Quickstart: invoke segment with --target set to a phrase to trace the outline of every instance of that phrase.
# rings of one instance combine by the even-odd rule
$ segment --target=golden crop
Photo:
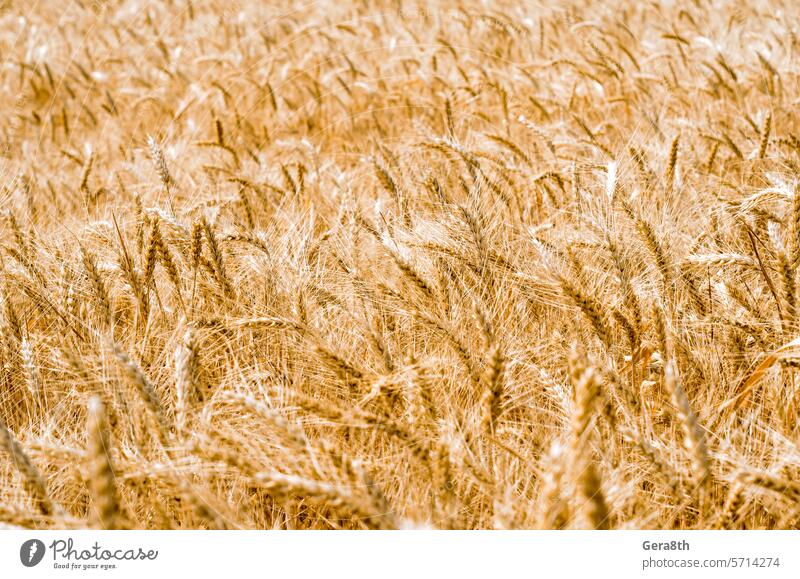
[[[14,528],[795,528],[800,520],[799,376],[800,157],[798,3],[778,0],[715,2],[399,0],[287,1],[135,0],[5,1],[0,8],[0,162],[3,210],[0,237],[0,523]]]

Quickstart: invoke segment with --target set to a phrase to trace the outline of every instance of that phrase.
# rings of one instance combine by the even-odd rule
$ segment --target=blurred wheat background
[[[0,522],[7,527],[345,529],[438,528],[796,528],[800,520],[798,265],[800,261],[798,5],[790,1],[714,2],[398,0],[263,2],[196,0],[21,2],[0,2],[1,195],[0,264]]]

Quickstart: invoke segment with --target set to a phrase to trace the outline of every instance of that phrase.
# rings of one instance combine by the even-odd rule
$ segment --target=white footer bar
[[[0,577],[99,577],[112,579],[177,576],[188,573],[225,579],[242,576],[270,577],[369,578],[401,577],[405,579],[429,578],[554,577],[579,573],[599,573],[601,577],[771,577],[800,577],[800,531],[709,532],[653,531],[589,532],[570,531],[442,531],[354,532],[330,531],[306,532],[276,531],[9,531],[0,531]]]

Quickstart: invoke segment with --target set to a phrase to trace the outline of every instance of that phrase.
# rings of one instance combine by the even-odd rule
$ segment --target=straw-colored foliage
[[[721,2],[390,0],[295,2],[187,0],[0,2],[2,227],[0,239],[0,524],[35,528],[711,528],[794,528],[800,520],[800,325],[797,288],[800,259],[800,47],[796,1]]]

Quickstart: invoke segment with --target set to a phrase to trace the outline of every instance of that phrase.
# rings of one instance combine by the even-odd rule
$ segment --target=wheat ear
[[[666,390],[670,392],[675,409],[683,430],[684,444],[690,456],[693,470],[692,477],[696,484],[698,491],[707,483],[709,475],[709,459],[705,441],[705,436],[697,418],[692,409],[687,396],[679,380],[677,368],[673,360],[667,360],[664,372],[664,382]]]
[[[11,458],[15,466],[22,477],[26,488],[35,501],[40,512],[45,515],[50,515],[54,513],[54,506],[49,494],[44,480],[40,472],[9,429],[1,419],[0,421],[0,448],[4,449]]]
[[[94,397],[89,400],[87,425],[88,433],[88,452],[90,463],[90,485],[94,509],[92,514],[95,520],[95,526],[100,529],[111,530],[120,528],[119,504],[114,471],[111,459],[108,425],[104,405],[99,397]]]

